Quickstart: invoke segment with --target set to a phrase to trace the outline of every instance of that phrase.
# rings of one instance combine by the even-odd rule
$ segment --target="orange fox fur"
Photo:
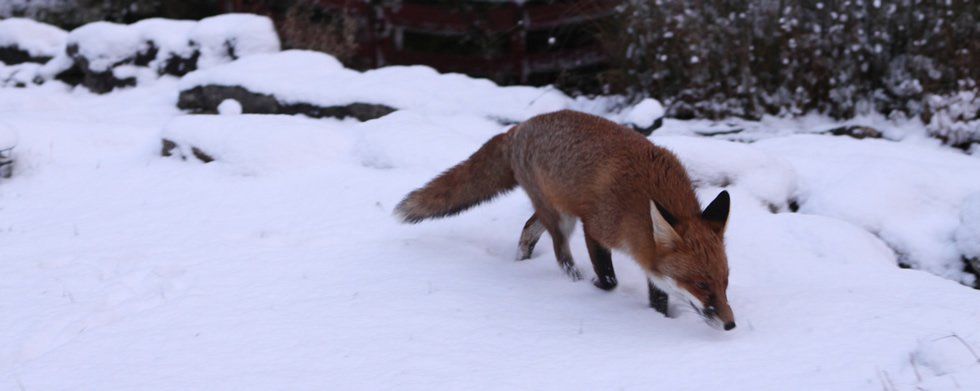
[[[687,302],[713,327],[735,328],[734,317],[726,296],[729,273],[723,239],[730,203],[727,192],[723,192],[702,212],[687,173],[675,155],[653,144],[637,132],[596,116],[566,110],[534,117],[492,138],[470,157],[408,195],[396,208],[395,213],[407,222],[415,223],[425,219],[453,215],[500,195],[519,185],[524,189],[536,210],[525,226],[520,242],[521,258],[528,259],[538,238],[545,230],[551,236],[559,266],[574,279],[580,278],[569,250],[567,239],[577,219],[582,221],[587,246],[597,277],[594,284],[603,289],[613,289],[617,283],[608,249],[620,250],[630,255],[647,273],[651,282],[651,304],[666,314],[667,295]]]

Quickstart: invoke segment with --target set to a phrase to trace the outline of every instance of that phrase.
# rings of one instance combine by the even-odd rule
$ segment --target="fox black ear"
[[[710,225],[715,232],[723,233],[725,229],[730,210],[730,197],[728,191],[722,191],[704,210],[702,213],[702,219]]]

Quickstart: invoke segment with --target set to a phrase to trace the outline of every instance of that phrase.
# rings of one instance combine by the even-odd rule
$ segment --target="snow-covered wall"
[[[0,20],[0,63],[11,65],[24,62],[45,62],[56,55],[64,49],[67,32],[56,27],[24,18],[11,18]]]
[[[154,78],[164,74],[181,76],[195,69],[211,67],[260,53],[278,52],[280,48],[279,39],[270,18],[248,14],[225,14],[194,21],[149,19],[128,25],[109,22],[94,22],[75,29],[63,36],[60,43],[53,40],[47,48],[53,58],[31,77],[19,76],[40,83],[56,78],[72,84],[80,84],[95,92],[103,93],[119,87],[136,85],[141,80]],[[8,34],[15,40],[29,43],[37,40],[38,34],[28,34],[34,38],[27,40],[22,32],[18,35]],[[25,28],[17,26],[16,31],[24,32]]]

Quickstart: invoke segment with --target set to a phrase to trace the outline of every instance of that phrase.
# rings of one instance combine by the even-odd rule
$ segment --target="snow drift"
[[[980,159],[943,149],[878,140],[854,140],[849,138],[799,135],[765,140],[753,144],[758,148],[788,161],[797,175],[799,212],[829,216],[852,222],[879,236],[899,254],[899,262],[903,265],[926,270],[938,275],[973,285],[975,276],[964,271],[963,255],[957,248],[955,232],[960,225],[960,211],[968,195],[980,191]]]

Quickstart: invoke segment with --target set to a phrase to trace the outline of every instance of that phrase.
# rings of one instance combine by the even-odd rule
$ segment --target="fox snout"
[[[710,326],[723,329],[727,331],[734,329],[736,325],[732,311],[728,305],[724,305],[720,311],[716,305],[709,305],[701,308],[693,302],[689,302],[695,311],[699,313],[702,317]]]
[[[725,311],[716,315],[717,318],[723,322],[723,330],[728,331],[733,329],[737,326],[734,320],[734,315],[730,307],[726,303],[725,307]]]

